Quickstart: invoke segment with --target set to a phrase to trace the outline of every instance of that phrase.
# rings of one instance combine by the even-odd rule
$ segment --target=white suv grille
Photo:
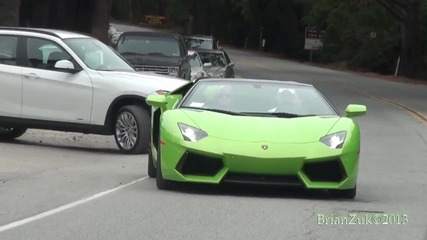
[[[155,66],[139,65],[135,65],[135,69],[138,71],[145,71],[154,72],[158,74],[169,75],[169,67],[159,66]]]

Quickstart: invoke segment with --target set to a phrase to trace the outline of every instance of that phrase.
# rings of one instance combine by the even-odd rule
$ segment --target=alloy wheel
[[[117,119],[116,126],[116,137],[118,142],[123,149],[128,150],[132,149],[135,145],[138,139],[138,127],[137,122],[135,118],[131,113],[127,112],[121,112]]]

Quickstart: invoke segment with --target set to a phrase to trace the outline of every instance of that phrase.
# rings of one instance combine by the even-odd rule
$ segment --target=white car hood
[[[109,80],[113,80],[122,81],[134,86],[143,86],[148,90],[143,92],[149,93],[160,90],[172,91],[188,83],[188,80],[181,79],[173,77],[160,75],[158,74],[147,72],[126,72],[104,71],[98,71],[98,73]]]

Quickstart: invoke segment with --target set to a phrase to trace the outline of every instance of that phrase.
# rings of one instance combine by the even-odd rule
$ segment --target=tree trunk
[[[111,0],[38,0],[37,2],[33,0],[21,0],[22,2],[20,12],[20,26],[51,28],[77,31],[91,34],[103,42],[109,44],[108,30],[111,8]],[[0,3],[7,1],[13,2],[17,0],[0,0]]]
[[[19,12],[21,1],[19,0],[0,0],[0,25],[5,26],[10,26],[15,27],[19,26]]]
[[[111,0],[92,0],[94,1],[94,5],[92,19],[92,28],[91,32],[94,37],[98,38],[98,39],[106,44],[109,44],[108,30],[110,18]]]
[[[401,32],[401,60],[398,74],[401,75],[412,78],[416,77],[419,69],[421,56],[421,26],[420,28],[421,20],[421,0],[377,0],[380,4],[401,21],[402,25]]]
[[[412,78],[416,77],[417,73],[419,69],[421,48],[420,30],[420,7],[413,4],[408,4],[408,12],[406,20],[403,24],[402,29],[401,59],[401,64],[399,70],[399,75],[401,75]]]

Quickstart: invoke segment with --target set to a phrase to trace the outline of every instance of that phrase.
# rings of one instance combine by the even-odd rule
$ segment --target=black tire
[[[153,158],[151,151],[151,149],[149,149],[148,154],[148,176],[151,178],[155,178],[156,176],[156,169],[154,165]]]
[[[0,140],[9,140],[18,138],[24,134],[27,130],[27,128],[6,128],[0,127]]]
[[[158,149],[157,160],[156,177],[156,184],[158,189],[163,190],[168,190],[172,188],[172,184],[170,181],[163,179],[161,169],[161,163],[160,150],[160,146]]]
[[[355,186],[355,187],[351,189],[339,190],[329,190],[329,193],[334,197],[339,198],[350,199],[354,199],[356,195],[357,191],[357,186]]]
[[[127,105],[120,108],[116,115],[114,122],[114,135],[117,145],[122,153],[127,154],[146,154],[148,153],[150,138],[151,119],[147,110],[142,107],[134,105]],[[136,135],[136,140],[133,146],[127,147],[122,146],[120,142],[118,134],[118,125],[119,119],[123,113],[133,118],[135,124],[137,136]]]

